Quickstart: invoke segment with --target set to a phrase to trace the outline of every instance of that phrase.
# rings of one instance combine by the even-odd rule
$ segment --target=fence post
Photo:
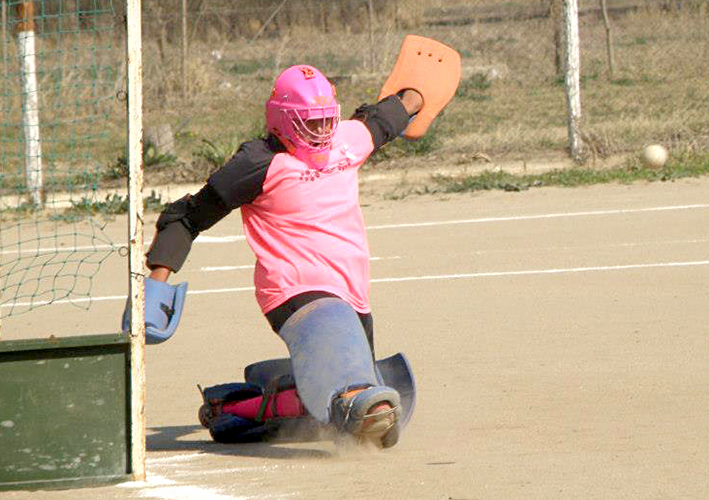
[[[25,141],[25,167],[26,181],[30,199],[33,204],[40,206],[43,202],[43,189],[39,111],[38,91],[36,73],[36,57],[34,23],[34,6],[32,1],[17,3],[18,25],[18,44],[21,67],[22,105],[22,125]]]
[[[566,49],[565,86],[567,101],[567,111],[568,133],[570,153],[574,160],[580,160],[582,153],[582,141],[580,137],[581,108],[580,91],[580,50],[578,16],[578,0],[564,0],[565,35]]]
[[[614,57],[613,44],[610,21],[607,10],[607,4],[606,0],[600,0],[602,13],[603,17],[606,34],[607,53],[609,68],[609,80],[614,80]]]
[[[275,17],[285,4],[288,0],[283,0],[276,8],[271,14],[258,31],[250,41],[251,45],[259,37],[268,26],[273,19]]]
[[[3,61],[4,77],[8,76],[7,75],[7,39],[6,26],[7,20],[6,3],[4,0],[0,0],[1,7],[2,27],[2,35],[3,57]]]
[[[128,96],[128,120],[129,204],[128,238],[129,244],[129,295],[131,303],[131,438],[131,471],[135,481],[145,481],[145,361],[144,288],[143,223],[143,203],[142,199],[143,177],[143,158],[142,153],[143,131],[142,60],[141,47],[141,0],[127,0],[127,54]]]
[[[187,95],[187,65],[188,49],[187,26],[187,0],[181,0],[182,22],[182,65],[181,69],[182,75],[182,96],[184,100]]]
[[[373,0],[368,0],[368,7],[369,29],[369,65],[370,73],[374,73],[375,69],[374,52],[375,52],[374,41],[374,36],[373,32],[374,28],[374,15]]]
[[[562,17],[561,12],[563,8],[561,4],[565,0],[550,0],[550,20],[552,24],[554,52],[554,57],[555,75],[558,77],[562,75],[563,71],[563,53],[562,30]]]

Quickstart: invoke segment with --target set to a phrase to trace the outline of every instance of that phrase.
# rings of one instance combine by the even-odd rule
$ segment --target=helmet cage
[[[291,138],[294,142],[298,142],[297,146],[305,148],[312,152],[318,152],[330,148],[334,136],[340,119],[340,105],[331,105],[333,106],[303,108],[297,109],[281,109],[284,116],[285,122],[290,124],[295,136]],[[307,125],[311,122],[315,122],[316,127]],[[320,122],[320,127],[316,125]]]

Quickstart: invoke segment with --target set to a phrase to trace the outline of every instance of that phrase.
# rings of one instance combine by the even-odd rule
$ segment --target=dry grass
[[[555,73],[550,22],[549,18],[456,26],[420,26],[404,31],[376,31],[373,50],[367,33],[333,35],[289,33],[279,38],[265,40],[250,48],[245,42],[224,43],[219,61],[208,58],[209,50],[192,48],[203,56],[199,63],[193,61],[194,67],[201,67],[201,81],[191,81],[191,105],[208,111],[190,115],[182,110],[172,120],[188,120],[193,135],[224,140],[245,137],[262,118],[262,103],[278,70],[291,63],[311,62],[337,78],[345,115],[362,102],[374,100],[406,31],[434,37],[456,47],[463,56],[466,91],[452,102],[438,125],[443,149],[452,155],[478,150],[495,157],[528,157],[564,154],[566,147],[566,112],[563,82]],[[581,17],[583,131],[593,158],[634,152],[648,142],[662,142],[674,150],[705,149],[709,144],[709,95],[705,81],[705,66],[696,62],[709,53],[709,17],[706,12],[686,11],[663,12],[656,9],[643,9],[613,18],[616,70],[613,81],[608,78],[604,26],[596,16]],[[166,110],[154,110],[149,120],[166,120]],[[435,9],[440,2],[429,2],[427,10]]]
[[[263,103],[278,72],[290,64],[305,62],[320,67],[336,81],[345,116],[363,102],[375,100],[380,86],[394,62],[400,44],[406,32],[430,36],[455,47],[463,55],[464,77],[459,94],[437,123],[438,159],[480,152],[497,159],[564,156],[566,148],[566,110],[563,83],[554,68],[551,19],[537,16],[549,3],[541,0],[525,3],[479,1],[462,3],[398,0],[396,18],[377,19],[373,31],[321,33],[295,25],[255,41],[211,32],[207,39],[192,39],[187,64],[187,99],[182,96],[180,43],[161,44],[147,34],[144,49],[145,125],[171,124],[177,138],[177,163],[147,171],[148,180],[201,181],[214,168],[196,154],[206,139],[215,144],[231,145],[250,138],[263,127]],[[608,78],[604,27],[599,17],[585,14],[581,19],[583,132],[591,159],[632,153],[648,142],[663,142],[674,152],[706,150],[709,145],[709,103],[704,60],[709,60],[709,14],[703,2],[684,2],[692,8],[662,11],[653,0],[645,8],[612,17],[617,69],[613,81]],[[91,135],[93,125],[74,120],[76,127],[54,127],[47,151],[63,169],[86,167],[86,159],[103,169],[113,165],[123,153],[125,119],[124,104],[114,96],[124,85],[121,42],[117,42],[94,63],[114,69],[102,75],[101,85],[82,88],[71,83],[80,75],[65,72],[59,85],[51,81],[58,73],[46,72],[39,88],[61,89],[44,94],[44,113],[85,112],[56,105],[64,99],[80,100],[83,96],[67,96],[72,89],[98,101],[90,116],[99,117],[104,131],[88,148],[77,140]],[[13,152],[20,143],[18,127],[3,126],[3,173],[18,171],[19,155]],[[4,123],[19,123],[18,92],[5,98]],[[70,147],[85,151],[62,165]],[[471,24],[440,25],[451,20],[478,19]],[[581,1],[582,11],[597,6],[597,2]],[[507,21],[485,22],[480,20],[506,16]],[[608,3],[613,8],[629,3],[619,0]],[[426,148],[411,154],[429,154]]]

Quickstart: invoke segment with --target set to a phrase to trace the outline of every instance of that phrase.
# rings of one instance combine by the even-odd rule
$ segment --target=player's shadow
[[[214,442],[209,435],[208,431],[199,425],[186,425],[184,426],[169,426],[148,428],[150,433],[146,435],[146,447],[148,452],[167,451],[200,451],[204,453],[238,456],[280,459],[329,458],[335,454],[324,450],[313,448],[308,449],[288,447],[288,443],[316,442],[312,439],[305,440],[281,439],[265,442],[225,444]]]

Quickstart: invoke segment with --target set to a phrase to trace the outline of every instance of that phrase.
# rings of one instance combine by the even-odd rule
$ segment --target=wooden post
[[[187,0],[181,0],[182,20],[182,68],[181,66],[182,74],[182,96],[184,100],[187,96],[187,68],[188,46],[187,23]]]
[[[36,55],[34,25],[34,8],[33,1],[17,3],[18,27],[18,44],[21,67],[22,105],[22,125],[25,141],[25,170],[27,187],[31,203],[40,206],[43,202],[42,156],[41,148],[38,93],[36,73]]]
[[[552,24],[553,34],[554,57],[555,75],[560,77],[563,73],[563,33],[562,26],[563,26],[561,13],[563,9],[562,4],[564,0],[550,0],[550,19]]]
[[[373,73],[375,69],[374,52],[375,54],[374,39],[374,13],[373,2],[372,0],[368,0],[368,6],[369,28],[369,68],[371,73]]]
[[[142,57],[141,50],[141,0],[127,0],[127,28],[128,124],[129,196],[129,219],[128,230],[129,252],[129,295],[131,302],[131,469],[134,481],[145,481],[145,455],[146,451],[145,428],[145,333],[144,296],[143,203],[142,199],[143,179],[142,149],[143,135]]]
[[[7,18],[6,3],[4,0],[0,0],[1,8],[2,35],[3,57],[3,61],[4,77],[7,78],[7,72],[8,68],[7,63],[7,33],[6,29],[7,23]]]
[[[582,141],[580,135],[581,111],[580,86],[580,49],[578,15],[578,0],[564,0],[565,35],[566,47],[565,86],[567,101],[569,147],[571,156],[577,161],[582,160]]]
[[[600,0],[602,13],[606,32],[607,53],[609,69],[609,80],[614,80],[614,54],[611,27],[607,10],[607,4],[606,0]]]
[[[268,26],[273,19],[282,8],[288,0],[283,0],[273,12],[261,27],[251,40],[250,43],[253,43],[262,33]]]

